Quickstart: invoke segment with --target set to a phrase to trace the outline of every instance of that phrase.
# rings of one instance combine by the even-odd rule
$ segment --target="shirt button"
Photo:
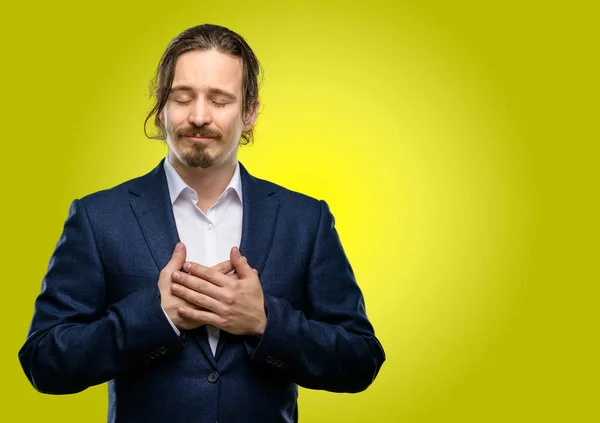
[[[217,372],[213,372],[209,374],[208,378],[207,378],[210,383],[215,383],[219,378],[219,374]]]
[[[213,230],[213,225],[211,224],[208,225],[208,230],[211,231]]]

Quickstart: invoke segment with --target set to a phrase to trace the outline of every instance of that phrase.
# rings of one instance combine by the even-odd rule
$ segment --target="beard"
[[[214,159],[207,151],[206,145],[202,144],[193,144],[190,149],[184,153],[182,158],[188,166],[195,168],[210,168],[214,163]]]
[[[207,144],[201,143],[192,143],[189,150],[185,151],[182,155],[182,158],[188,166],[195,168],[203,168],[205,169],[213,166],[215,159],[207,152]],[[190,136],[209,137],[214,139],[214,142],[221,143],[222,134],[215,130],[210,129],[206,127],[190,126],[192,127],[182,128],[175,133],[181,144],[189,144],[183,137]]]

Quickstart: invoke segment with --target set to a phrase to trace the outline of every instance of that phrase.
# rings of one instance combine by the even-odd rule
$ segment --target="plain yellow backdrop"
[[[448,2],[312,1],[130,2],[109,0],[90,4],[72,1],[4,2],[0,8],[2,107],[2,276],[2,394],[1,421],[102,422],[106,419],[106,385],[63,397],[38,394],[28,383],[18,363],[17,352],[24,341],[43,274],[72,200],[150,171],[167,152],[162,143],[144,138],[142,124],[150,105],[148,83],[169,40],[187,27],[207,22],[225,25],[245,36],[266,69],[255,145],[241,148],[240,159],[254,174],[329,202],[344,245],[366,298],[367,310],[388,357],[375,383],[366,392],[350,395],[300,390],[300,419],[304,422],[598,422],[598,275],[597,178],[598,102],[598,15],[588,2]]]

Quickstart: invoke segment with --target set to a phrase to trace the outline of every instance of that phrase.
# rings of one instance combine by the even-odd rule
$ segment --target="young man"
[[[297,422],[297,386],[340,392],[359,392],[373,381],[386,357],[365,314],[363,299],[334,227],[333,218],[326,204],[251,176],[237,160],[238,144],[252,140],[252,128],[257,115],[259,62],[241,36],[218,25],[201,25],[184,31],[172,41],[162,57],[156,77],[156,105],[147,119],[154,118],[160,137],[168,144],[168,156],[150,174],[73,202],[38,298],[29,335],[19,354],[24,371],[36,390],[55,394],[74,393],[109,380],[109,422]]]

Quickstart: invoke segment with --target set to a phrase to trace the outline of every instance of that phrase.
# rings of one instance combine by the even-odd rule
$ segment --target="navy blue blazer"
[[[176,335],[162,310],[157,282],[160,270],[168,263],[178,238],[162,161],[151,173],[110,189],[74,201],[43,281],[27,340],[19,353],[21,364],[32,385],[41,392],[55,394],[73,393],[109,381],[108,422],[295,422],[298,418],[297,402],[298,386],[338,392],[359,392],[373,381],[386,357],[365,312],[363,298],[336,232],[333,218],[326,203],[250,176],[242,165],[243,219],[240,251],[258,271],[264,292],[267,323],[263,336],[236,336],[222,331],[214,357],[203,327]]]

